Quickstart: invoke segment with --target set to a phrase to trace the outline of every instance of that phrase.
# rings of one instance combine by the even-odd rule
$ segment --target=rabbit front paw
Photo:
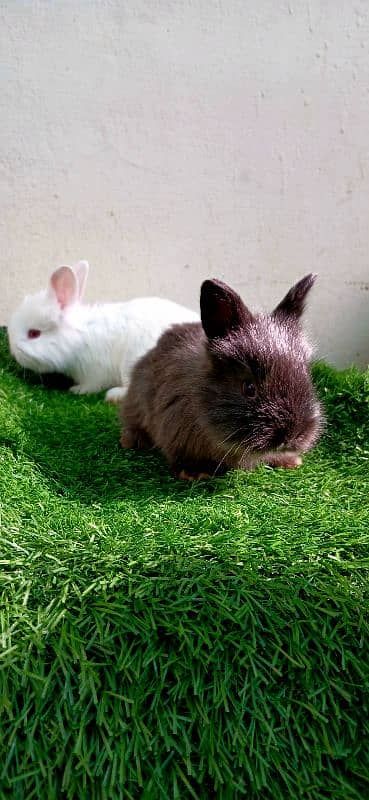
[[[120,439],[120,443],[123,448],[128,449],[132,448],[137,449],[149,449],[153,447],[153,443],[149,435],[142,429],[137,427],[135,428],[131,428],[127,427],[122,434]]]
[[[77,384],[70,387],[69,391],[74,394],[76,395],[80,395],[92,393],[94,390],[90,388],[87,386],[81,384]]]
[[[302,459],[300,455],[294,452],[284,452],[286,453],[275,454],[271,454],[267,459],[265,463],[269,466],[276,468],[293,469],[300,467],[302,463]]]
[[[127,392],[127,388],[122,386],[118,386],[110,389],[106,392],[105,397],[105,401],[114,404],[118,404],[122,402]]]

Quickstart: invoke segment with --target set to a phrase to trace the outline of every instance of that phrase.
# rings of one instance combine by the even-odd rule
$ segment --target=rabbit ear
[[[83,295],[89,271],[89,264],[86,260],[82,260],[73,266],[73,270],[76,274],[78,285],[78,298],[81,299]]]
[[[75,303],[78,298],[78,284],[76,275],[70,266],[60,266],[51,276],[49,286],[49,293],[55,298],[59,304],[61,309],[64,309],[74,303]]]
[[[238,294],[232,290],[229,286],[218,280],[206,280],[202,285],[201,289],[200,302],[202,326],[208,339],[220,338],[252,321],[252,315],[243,302]]]
[[[307,275],[291,288],[287,294],[272,313],[272,317],[288,317],[298,319],[303,312],[307,295],[316,280],[317,274],[312,273]]]

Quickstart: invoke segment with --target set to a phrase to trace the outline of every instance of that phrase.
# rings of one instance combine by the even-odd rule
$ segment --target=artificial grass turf
[[[369,486],[369,375],[352,370],[341,374],[321,365],[315,368],[315,378],[329,418],[324,438],[299,471],[260,469],[250,473],[234,472],[212,481],[189,485],[173,480],[159,454],[120,450],[116,412],[99,397],[77,397],[25,383],[19,370],[9,359],[4,335],[0,341],[1,643],[0,798],[112,798],[246,798],[284,800],[291,798],[352,800],[369,795],[368,701],[369,681],[369,598],[368,594]]]

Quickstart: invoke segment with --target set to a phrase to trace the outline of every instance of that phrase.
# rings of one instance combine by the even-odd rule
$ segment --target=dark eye
[[[41,335],[41,331],[37,329],[29,329],[27,334],[29,339],[33,339],[37,338]]]
[[[252,381],[246,380],[242,382],[242,392],[244,396],[248,398],[252,398],[256,396],[256,392],[257,392],[255,383],[252,382]]]

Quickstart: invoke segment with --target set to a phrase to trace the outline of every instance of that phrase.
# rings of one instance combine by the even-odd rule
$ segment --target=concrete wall
[[[369,362],[369,6],[366,0],[233,0],[108,0],[1,0],[0,9],[1,88],[0,161],[1,180],[0,323],[5,323],[9,312],[25,293],[43,286],[50,268],[82,258],[90,260],[92,272],[87,299],[124,299],[137,294],[162,293],[197,307],[200,281],[206,276],[219,276],[238,288],[250,305],[272,306],[298,277],[312,270],[320,273],[307,319],[322,354],[338,365]]]

